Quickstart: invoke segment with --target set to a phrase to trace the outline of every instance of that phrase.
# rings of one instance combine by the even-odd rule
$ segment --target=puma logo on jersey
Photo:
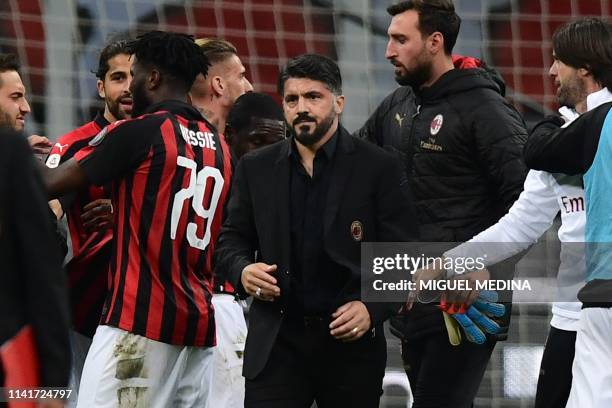
[[[55,146],[56,147],[58,148],[60,153],[63,153],[63,150],[64,148],[69,146],[69,144],[65,144],[63,145],[59,143],[56,143]]]
[[[401,128],[402,124],[403,119],[404,121],[405,115],[405,114],[401,116],[400,115],[399,113],[396,113],[394,118],[398,123]]]

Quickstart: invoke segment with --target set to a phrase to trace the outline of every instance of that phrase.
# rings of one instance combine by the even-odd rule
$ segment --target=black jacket
[[[11,340],[18,334],[20,339],[24,338],[22,329],[29,326],[33,335],[39,368],[39,385],[50,387],[66,387],[68,380],[70,363],[68,311],[66,285],[57,243],[49,213],[44,187],[35,169],[33,156],[23,136],[3,129],[0,133],[0,150],[4,156],[0,162],[0,260],[2,264],[0,271],[0,346]],[[27,359],[22,348],[16,345],[15,350],[24,365]],[[5,367],[9,372],[13,367]]]
[[[402,156],[416,202],[419,220],[420,240],[426,242],[459,242],[468,240],[494,223],[505,214],[520,194],[527,171],[522,158],[522,148],[528,134],[521,115],[503,98],[503,88],[490,71],[478,68],[470,69],[454,69],[446,73],[432,86],[416,94],[407,87],[400,87],[385,99],[356,135],[388,148],[398,150]],[[435,315],[432,321],[420,320],[418,325],[404,328],[410,336],[418,336],[442,326],[441,314],[434,307],[417,305],[411,314],[417,320],[423,315]]]
[[[244,373],[246,378],[252,379],[264,368],[282,322],[290,294],[290,266],[291,258],[289,189],[290,185],[290,151],[292,139],[259,149],[242,157],[236,169],[232,194],[227,207],[227,216],[218,239],[215,255],[217,269],[230,278],[241,291],[240,276],[245,266],[254,262],[253,253],[258,251],[258,261],[279,266],[275,275],[281,290],[280,298],[271,303],[254,299],[250,310],[249,329],[245,350]],[[361,244],[351,235],[351,225],[357,220],[361,222],[363,235],[362,242],[395,242],[410,241],[416,238],[415,218],[409,199],[402,195],[400,170],[397,162],[381,149],[352,137],[341,127],[335,154],[328,170],[332,172],[325,210],[323,247],[330,259],[351,271],[346,283],[334,302],[335,307],[361,298]],[[401,303],[366,303],[374,328],[378,327],[377,335],[382,335],[381,323],[401,308]]]

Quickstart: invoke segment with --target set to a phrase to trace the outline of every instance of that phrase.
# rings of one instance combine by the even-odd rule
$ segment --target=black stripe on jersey
[[[130,223],[130,218],[132,206],[132,199],[131,190],[132,192],[135,173],[131,173],[124,178],[125,188],[125,199],[123,211],[124,217],[124,222],[122,226],[116,226],[115,231],[122,227],[123,237],[123,241],[114,243],[118,246],[121,245],[121,265],[117,265],[120,270],[114,269],[112,279],[113,279],[112,292],[116,290],[117,295],[114,301],[114,307],[110,311],[110,315],[107,320],[110,324],[118,327],[120,323],[123,306],[123,300],[126,276],[128,267],[129,253],[129,245],[131,240]],[[114,275],[120,273],[118,288],[114,288]],[[120,189],[121,183],[120,181],[115,188]],[[114,239],[118,239],[118,235]],[[118,191],[116,196],[119,196]],[[112,305],[112,300],[110,306]]]
[[[166,221],[160,251],[159,262],[160,280],[164,288],[165,299],[162,313],[162,317],[160,339],[161,342],[171,343],[172,341],[176,312],[176,300],[174,294],[174,287],[172,282],[173,260],[173,243],[171,237],[171,223],[174,197],[170,197],[166,214]],[[182,182],[186,171],[185,167],[176,165],[176,169],[172,183],[171,192],[179,192],[182,188]],[[174,122],[173,131],[176,139],[177,151],[177,156],[185,156],[185,147],[180,130]]]
[[[149,303],[151,295],[152,280],[151,267],[148,263],[147,255],[141,257],[138,286],[136,296],[133,332],[138,333],[146,333],[149,312],[157,312],[149,310]],[[162,139],[160,143],[153,143],[151,150],[155,148],[151,160],[144,192],[144,197],[157,197],[159,193],[159,189],[163,171],[166,155],[165,147]],[[149,233],[154,217],[157,201],[145,199],[142,204],[138,230],[140,245],[140,250],[142,254],[149,254]],[[163,138],[159,132],[158,138]]]
[[[60,163],[62,163],[68,160],[74,156],[78,151],[86,147],[89,143],[90,138],[86,139],[80,140],[72,144],[66,152],[66,153],[61,156]],[[92,137],[95,136],[94,134]]]

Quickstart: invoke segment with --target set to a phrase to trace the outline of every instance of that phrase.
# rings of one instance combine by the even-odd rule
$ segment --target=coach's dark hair
[[[278,80],[278,93],[283,96],[285,82],[290,78],[305,78],[318,81],[324,83],[329,90],[336,95],[342,94],[342,80],[339,68],[335,61],[322,55],[316,54],[303,54],[294,58],[290,59],[280,73]]]
[[[461,23],[461,19],[457,14],[452,0],[408,0],[392,5],[387,8],[387,12],[392,16],[397,15],[409,10],[417,11],[419,18],[418,28],[424,38],[435,32],[439,32],[443,35],[444,41],[444,49],[446,55],[451,55],[453,49],[456,43],[460,28]]]
[[[128,48],[131,54],[135,55],[137,62],[145,66],[154,67],[170,78],[171,82],[186,92],[190,89],[196,77],[200,73],[206,76],[210,63],[200,48],[194,41],[193,36],[177,33],[158,31],[151,31],[140,36],[128,44]]]
[[[250,124],[252,118],[269,119],[283,121],[285,120],[283,111],[273,98],[267,94],[251,92],[247,92],[236,99],[228,114],[227,122],[233,132],[239,132]]]
[[[602,86],[612,91],[612,25],[600,19],[594,18],[585,18],[565,24],[557,29],[553,35],[552,41],[555,57],[565,64],[574,68],[583,68],[590,72],[595,80]]]
[[[109,42],[100,52],[98,66],[97,70],[94,72],[97,78],[103,81],[110,67],[108,61],[117,55],[122,54],[130,54],[128,47],[128,39],[118,39]]]
[[[195,40],[196,44],[200,47],[212,65],[225,60],[233,55],[237,55],[237,50],[235,46],[226,40],[215,38],[199,38]]]

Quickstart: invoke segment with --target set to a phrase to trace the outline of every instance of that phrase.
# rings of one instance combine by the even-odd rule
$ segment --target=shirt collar
[[[110,124],[110,123],[104,116],[102,111],[99,111],[96,115],[94,119],[94,123],[101,129],[102,129]]]
[[[183,117],[188,120],[201,120],[199,121],[206,120],[197,109],[193,106],[185,102],[177,100],[165,100],[160,102],[152,104],[145,110],[144,114],[152,113],[160,111],[167,111],[173,114],[179,115]]]
[[[605,103],[612,101],[612,93],[605,87],[597,92],[590,93],[587,97],[587,110],[589,111]]]

